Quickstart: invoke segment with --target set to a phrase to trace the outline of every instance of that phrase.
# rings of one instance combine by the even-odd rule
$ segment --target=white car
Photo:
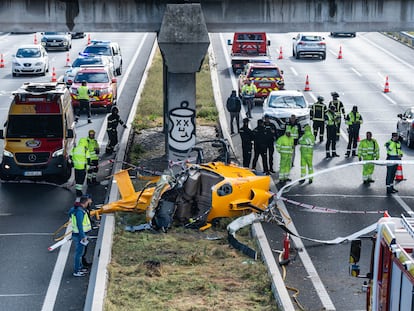
[[[106,66],[113,72],[114,72],[113,65],[111,61],[106,57],[103,57],[99,55],[90,55],[82,53],[80,53],[79,57],[74,60],[70,68],[67,69],[64,74],[63,80],[67,85],[71,85],[77,73],[81,67],[81,66],[88,65],[102,65]]]
[[[281,90],[277,91],[272,91],[263,103],[263,116],[268,115],[270,119],[276,126],[279,136],[284,133],[287,121],[288,123],[290,118],[293,113],[303,129],[305,125],[310,124],[310,108],[302,92],[294,90]]]
[[[300,33],[295,37],[293,39],[292,48],[292,52],[293,56],[297,59],[310,56],[312,57],[316,56],[322,60],[326,60],[326,43],[325,38],[319,35],[311,34],[306,34]]]
[[[27,74],[38,74],[45,75],[49,70],[49,59],[48,54],[44,48],[40,45],[26,45],[19,47],[15,54],[13,55],[12,68],[12,73],[13,77],[20,75]]]

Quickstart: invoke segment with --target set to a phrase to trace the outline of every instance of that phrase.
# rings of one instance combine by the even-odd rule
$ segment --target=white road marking
[[[357,75],[361,77],[363,75],[357,71],[354,67],[351,67],[351,70],[357,74]]]
[[[394,105],[396,105],[398,104],[387,95],[383,93],[381,95],[388,101]]]

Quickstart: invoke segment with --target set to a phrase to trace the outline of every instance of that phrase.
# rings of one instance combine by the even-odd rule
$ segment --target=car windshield
[[[89,46],[85,48],[83,52],[86,53],[92,54],[101,55],[111,56],[111,51],[109,47],[107,46]]]
[[[24,138],[28,137],[45,138],[63,138],[63,128],[62,119],[61,115],[10,115],[7,124],[7,137],[12,138]]]
[[[103,64],[102,58],[98,57],[93,57],[89,58],[78,58],[72,63],[72,67],[79,67],[82,65],[99,65]]]
[[[44,32],[44,35],[66,35],[66,33],[64,32]]]
[[[301,40],[304,41],[313,41],[315,42],[322,41],[322,38],[319,36],[302,36]]]
[[[37,58],[41,57],[41,54],[39,49],[37,48],[22,48],[17,50],[16,57],[19,58]]]
[[[306,108],[306,104],[305,100],[303,96],[296,96],[290,95],[292,96],[281,95],[283,96],[277,95],[271,95],[268,102],[270,108],[294,108],[299,109]]]
[[[109,82],[109,78],[107,73],[103,72],[91,72],[89,73],[81,72],[77,74],[74,81],[76,83],[80,83],[85,80],[86,81],[89,83],[107,83]]]
[[[255,68],[251,70],[250,73],[249,77],[253,78],[276,77],[280,77],[280,74],[278,69],[276,68]]]

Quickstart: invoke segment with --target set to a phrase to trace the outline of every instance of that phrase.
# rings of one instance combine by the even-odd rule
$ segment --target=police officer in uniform
[[[250,167],[251,158],[252,154],[252,149],[254,137],[253,132],[248,126],[249,120],[248,118],[244,118],[242,121],[243,123],[242,127],[239,129],[239,133],[241,138],[243,155],[243,167]]]
[[[318,130],[319,132],[319,141],[323,143],[325,120],[325,116],[327,109],[327,108],[324,102],[323,103],[324,99],[321,95],[317,97],[317,102],[314,103],[311,108],[310,113],[310,118],[313,122],[313,130],[315,138],[316,140],[318,135]]]
[[[336,157],[340,157],[339,156],[336,152],[336,135],[337,127],[336,120],[337,122],[336,114],[336,110],[334,106],[330,106],[328,111],[326,112],[325,117],[327,134],[326,151],[326,158]],[[332,150],[332,155],[331,153]]]
[[[337,141],[339,140],[340,136],[340,131],[341,121],[342,115],[344,119],[346,118],[345,109],[343,103],[337,98],[339,98],[339,94],[336,92],[331,92],[332,99],[329,104],[329,106],[334,105],[336,109],[337,125]]]
[[[275,173],[273,166],[274,150],[274,144],[277,138],[277,130],[275,124],[270,121],[270,119],[269,115],[265,115],[264,118],[264,123],[266,139],[267,149],[267,155],[269,163],[269,172],[274,173]]]

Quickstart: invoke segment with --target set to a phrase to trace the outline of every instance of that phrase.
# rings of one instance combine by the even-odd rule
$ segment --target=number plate
[[[26,171],[25,173],[24,171],[24,176],[30,176],[28,177],[37,176],[42,176],[42,172],[40,171]]]
[[[270,87],[273,85],[270,83],[259,83],[258,86],[261,87]]]

